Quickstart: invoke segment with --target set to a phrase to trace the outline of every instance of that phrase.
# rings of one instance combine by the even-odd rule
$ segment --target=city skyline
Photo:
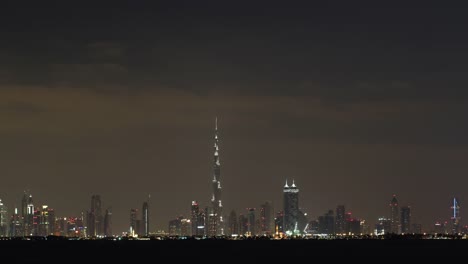
[[[422,5],[390,6],[379,3],[363,6],[348,1],[341,3],[298,1],[295,5],[280,3],[203,2],[191,3],[114,1],[110,4],[77,5],[71,8],[69,3],[5,3],[0,12],[0,128],[0,197],[11,213],[14,207],[21,208],[24,190],[31,194],[36,206],[48,205],[59,216],[75,216],[90,209],[91,196],[99,195],[102,202],[100,218],[111,220],[113,233],[128,229],[130,209],[136,208],[141,219],[142,204],[150,194],[150,225],[154,228],[167,228],[167,221],[180,215],[189,216],[192,201],[197,201],[203,210],[211,201],[213,190],[213,120],[218,117],[222,159],[222,203],[226,217],[234,208],[238,213],[246,208],[258,208],[268,200],[276,210],[281,208],[285,179],[294,180],[300,188],[300,209],[314,219],[343,204],[356,217],[374,222],[380,217],[390,217],[388,205],[394,194],[400,206],[411,206],[411,222],[430,226],[435,221],[451,221],[454,196],[459,198],[461,224],[468,216],[464,208],[468,195],[464,187],[468,184],[468,124],[465,120],[468,113],[467,71],[468,45],[466,9],[455,5],[426,3]]]
[[[134,208],[130,208],[130,220],[126,228],[113,233],[112,216],[112,205],[102,206],[101,195],[95,193],[91,197],[91,207],[74,215],[55,215],[56,210],[45,203],[39,204],[33,202],[32,194],[25,190],[22,197],[21,208],[15,207],[10,209],[16,213],[9,212],[7,207],[0,198],[0,230],[0,234],[12,234],[7,229],[11,229],[17,221],[17,214],[23,218],[19,220],[23,225],[18,234],[44,235],[46,231],[37,228],[32,232],[35,221],[36,210],[42,215],[41,210],[52,210],[52,216],[63,218],[81,218],[87,236],[104,236],[129,234],[133,236],[146,236],[160,232],[173,233],[180,233],[180,226],[176,227],[179,231],[171,230],[171,225],[180,225],[180,220],[185,221],[190,226],[189,233],[194,235],[219,236],[230,234],[226,231],[232,224],[228,214],[223,212],[221,200],[220,161],[220,143],[218,128],[218,117],[216,117],[214,128],[214,142],[212,167],[211,196],[210,202],[206,204],[201,204],[201,210],[197,201],[192,199],[190,208],[186,208],[184,213],[172,216],[165,216],[152,212],[160,219],[151,219],[149,208],[151,194],[143,204],[141,212]],[[248,234],[259,235],[261,231],[253,231],[257,225],[262,226],[263,234],[284,233],[288,235],[301,234],[313,221],[317,221],[317,230],[334,233],[344,233],[348,220],[357,221],[365,221],[367,225],[366,232],[380,234],[386,232],[401,234],[414,229],[410,223],[421,225],[420,230],[427,234],[439,229],[434,226],[442,224],[441,230],[446,230],[450,233],[458,233],[465,229],[458,196],[451,197],[450,211],[445,218],[435,219],[423,219],[419,216],[414,217],[411,213],[413,206],[408,203],[403,205],[398,202],[397,195],[393,194],[389,204],[390,208],[389,213],[376,215],[374,211],[365,213],[365,215],[374,215],[370,219],[354,215],[351,209],[345,210],[348,204],[344,202],[336,205],[336,210],[332,207],[315,215],[310,214],[306,207],[300,207],[299,189],[293,178],[289,185],[287,178],[283,190],[283,198],[279,204],[271,203],[269,198],[262,200],[267,204],[272,215],[283,215],[280,219],[276,218],[268,220],[274,222],[280,221],[280,224],[275,224],[274,228],[265,222],[259,225],[255,220],[255,216],[265,220],[264,206],[263,202],[257,206],[246,206],[247,213],[232,207],[230,211],[241,215],[248,214],[247,219],[248,223],[246,229]],[[333,227],[325,226],[320,227],[320,222],[332,216]],[[148,223],[153,221],[159,223],[170,221],[168,229],[163,224],[152,226]],[[119,215],[117,222],[122,222],[123,216]],[[382,223],[382,219],[388,219],[388,225]],[[203,217],[203,222],[199,224],[199,217]],[[235,218],[236,224],[240,225],[237,220]],[[8,226],[5,230],[5,222]],[[219,220],[224,218],[229,220]]]

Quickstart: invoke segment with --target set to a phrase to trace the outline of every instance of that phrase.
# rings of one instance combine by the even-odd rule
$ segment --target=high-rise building
[[[346,215],[345,220],[345,229],[344,233],[348,234],[356,235],[361,233],[361,220],[353,217],[351,212],[349,212],[344,215]],[[335,222],[336,224],[336,219]]]
[[[112,215],[111,208],[107,208],[105,212],[104,219],[104,236],[107,237],[111,237],[113,236],[112,231]]]
[[[217,228],[217,216],[215,213],[215,209],[212,207],[206,207],[205,211],[206,227],[206,232],[207,236],[211,237],[216,236]]]
[[[41,236],[45,236],[49,235],[49,209],[47,205],[42,205],[41,209],[37,215],[39,215],[37,236],[38,235]]]
[[[247,216],[247,236],[255,236],[257,235],[256,231],[255,208],[247,208],[248,213]]]
[[[374,235],[384,235],[390,233],[391,233],[392,223],[391,219],[383,217],[379,217],[381,218],[378,218],[378,222],[375,225]]]
[[[237,215],[235,211],[233,210],[232,210],[229,216],[229,218],[228,223],[229,221],[228,227],[229,225],[228,231],[228,235],[232,236],[236,236],[239,235],[239,227]]]
[[[218,130],[217,119],[216,117],[215,124],[215,130],[214,151],[213,170],[212,189],[211,208],[213,209],[208,212],[209,223],[208,236],[215,236],[224,235],[223,207],[221,198],[222,190],[220,178],[220,169],[221,167],[219,153],[220,152]]]
[[[142,208],[142,235],[145,236],[149,236],[149,202],[149,198],[148,201],[144,202]]]
[[[40,234],[40,228],[41,216],[41,212],[40,207],[36,207],[33,214],[32,231],[32,236],[39,236]]]
[[[260,235],[272,235],[274,232],[274,213],[272,203],[269,201],[264,202],[260,207],[260,227],[259,231],[261,231]]]
[[[180,230],[181,236],[192,236],[191,221],[190,219],[186,219],[184,218],[180,220],[180,226],[181,232]]]
[[[11,237],[18,237],[23,235],[24,233],[23,229],[22,231],[22,226],[21,217],[18,212],[18,208],[15,208],[14,213],[12,216],[10,226],[9,233]]]
[[[2,202],[0,198],[0,237],[4,237],[8,236],[8,219],[7,208]]]
[[[29,229],[28,231],[30,225],[28,212],[28,200],[29,196],[26,191],[24,191],[21,204],[21,222],[23,230],[23,235],[28,236],[30,232]]]
[[[401,209],[401,216],[400,220],[401,224],[401,233],[406,234],[410,233],[411,231],[411,208],[408,206],[402,206]]]
[[[56,223],[55,210],[53,208],[49,208],[47,209],[48,211],[48,235],[54,235],[55,233],[55,221]]]
[[[307,229],[307,233],[310,234],[318,234],[319,232],[319,224],[318,220],[312,220],[310,221],[309,221]]]
[[[396,195],[393,195],[390,205],[390,216],[391,226],[390,233],[399,234],[400,232],[400,214],[398,201],[396,197]]]
[[[21,209],[23,225],[23,231],[25,236],[31,236],[32,234],[33,223],[34,207],[33,202],[32,195],[27,193],[25,191],[22,200],[22,209]]]
[[[28,210],[28,196],[25,190],[22,198],[21,209],[21,217],[22,219],[26,219],[27,214]]]
[[[362,219],[361,218],[360,225],[360,233],[366,235],[370,235],[372,233],[371,230],[371,229],[369,225],[366,220]]]
[[[100,236],[104,235],[103,229],[102,208],[101,203],[101,199],[100,195],[92,195],[91,204],[91,208],[89,212],[88,213],[88,224],[87,222],[88,228],[88,235],[92,237],[95,236]]]
[[[248,225],[248,219],[245,215],[241,214],[239,216],[239,222],[238,220],[239,226],[239,234],[242,236],[248,235],[249,228]]]
[[[132,208],[130,211],[130,223],[129,234],[133,236],[138,235],[139,231],[139,227],[137,215],[138,213],[138,209]]]
[[[182,225],[181,221],[183,218],[184,217],[179,217],[170,221],[169,222],[169,235],[172,236],[181,236],[182,233],[181,226],[182,228],[181,223]]]
[[[197,231],[196,231],[198,236],[203,236],[207,235],[207,227],[206,229],[207,224],[206,220],[207,218],[206,213],[204,210],[200,210],[198,215],[197,224]]]
[[[323,215],[318,217],[318,232],[321,234],[328,234],[330,235],[335,233],[335,221],[334,214],[333,210],[328,210],[328,212]]]
[[[451,233],[454,234],[458,234],[460,231],[460,219],[461,221],[460,212],[460,206],[459,201],[457,197],[453,197],[452,202],[452,204],[450,208],[451,210],[451,220],[452,228]]]
[[[412,230],[411,232],[415,234],[420,234],[424,233],[422,231],[422,225],[417,223],[413,223],[415,224],[412,224]]]
[[[445,230],[444,226],[444,222],[441,222],[439,221],[435,223],[433,227],[432,233],[437,234],[442,234],[446,233],[443,231]]]
[[[199,215],[200,211],[198,202],[194,200],[191,204],[191,216],[192,234],[195,236],[200,236],[204,234],[202,233],[198,230],[199,222],[198,223]]]
[[[299,188],[295,185],[294,180],[291,186],[288,185],[287,180],[283,190],[284,214],[284,232],[289,235],[297,234],[299,231],[297,225],[298,225],[299,207]]]
[[[284,212],[282,211],[278,211],[276,215],[274,222],[275,220],[275,235],[279,235],[280,233],[284,233]]]
[[[345,205],[338,205],[336,209],[335,226],[335,231],[338,235],[339,234],[345,233],[345,219],[346,221],[345,214]]]
[[[67,218],[65,217],[60,217],[56,219],[56,226],[55,228],[57,237],[58,236],[69,236],[68,231]],[[73,234],[69,235],[72,236],[73,236]]]

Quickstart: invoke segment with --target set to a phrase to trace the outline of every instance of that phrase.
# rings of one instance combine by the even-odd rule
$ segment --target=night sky
[[[151,230],[167,229],[168,221],[179,215],[188,216],[192,199],[206,206],[211,198],[214,122],[218,116],[220,133],[221,177],[225,211],[236,210],[245,214],[247,207],[257,207],[266,200],[272,201],[278,211],[282,206],[282,187],[286,179],[294,179],[300,190],[300,206],[312,219],[343,203],[357,217],[374,223],[379,216],[389,216],[391,195],[396,194],[400,204],[412,206],[413,221],[427,227],[436,221],[449,219],[451,197],[459,196],[463,223],[468,224],[467,188],[468,156],[468,63],[468,10],[460,6],[439,4],[409,5],[356,5],[332,1],[281,1],[261,1],[151,1],[112,2],[105,5],[80,1],[49,4],[44,0],[14,5],[3,2],[0,14],[0,197],[10,210],[19,204],[24,190],[30,190],[36,205],[46,204],[55,209],[57,216],[76,216],[90,208],[91,194],[101,194],[104,209],[112,206],[114,234],[128,230],[130,208],[139,208],[151,194]]]

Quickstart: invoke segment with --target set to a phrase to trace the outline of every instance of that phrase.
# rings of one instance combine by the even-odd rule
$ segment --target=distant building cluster
[[[367,220],[358,218],[352,215],[343,204],[337,205],[335,210],[328,210],[316,218],[310,220],[307,214],[300,206],[299,188],[294,180],[285,183],[283,187],[283,203],[279,211],[271,201],[265,201],[257,207],[248,207],[241,211],[237,212],[233,210],[228,213],[223,209],[222,196],[220,150],[217,119],[215,125],[211,187],[212,191],[210,204],[203,207],[195,199],[191,203],[190,212],[187,217],[178,216],[168,222],[167,230],[158,230],[150,225],[150,197],[142,203],[141,211],[137,208],[131,208],[129,212],[128,227],[122,234],[127,237],[148,238],[152,236],[191,237],[207,238],[220,237],[271,237],[280,238],[314,236],[328,236],[373,235],[378,236],[392,234],[421,234],[425,233],[451,235],[468,234],[468,226],[461,226],[460,207],[459,200],[455,197],[451,200],[450,211],[450,219],[443,221],[437,221],[430,230],[423,230],[422,225],[412,221],[412,209],[409,205],[400,206],[395,194],[390,201],[388,215],[376,218],[373,226]],[[57,217],[55,210],[47,205],[38,205],[34,203],[32,195],[28,192],[24,192],[20,208],[15,208],[10,212],[0,199],[0,237],[38,237],[53,236],[87,238],[103,238],[116,236],[112,226],[112,210],[110,206],[103,208],[100,194],[92,195],[90,209],[76,216],[64,217]]]

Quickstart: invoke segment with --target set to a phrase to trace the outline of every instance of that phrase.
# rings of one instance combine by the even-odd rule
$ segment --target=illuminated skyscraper
[[[15,208],[13,216],[12,215],[10,226],[9,233],[11,237],[18,237],[23,235],[24,233],[23,229],[22,231],[22,226],[21,217],[18,212],[18,208]]]
[[[23,225],[23,231],[25,236],[29,236],[32,235],[33,222],[34,208],[33,202],[32,195],[27,193],[25,191],[22,200],[22,209],[21,209]]]
[[[205,215],[203,211],[204,210],[200,210],[198,201],[192,201],[191,206],[191,222],[192,228],[191,226],[193,236],[204,236],[205,234]]]
[[[390,204],[390,216],[391,226],[390,233],[399,234],[400,232],[400,214],[398,200],[396,199],[396,195],[393,195],[393,197]]]
[[[142,208],[142,235],[145,236],[149,236],[149,199],[148,197],[148,201],[144,202]]]
[[[0,237],[4,237],[8,236],[8,219],[7,208],[2,202],[0,198]]]
[[[401,208],[401,233],[407,234],[411,232],[411,208],[408,206],[404,206],[402,207]]]
[[[219,235],[224,235],[224,222],[222,214],[223,214],[223,207],[221,197],[222,191],[220,177],[220,163],[219,150],[220,152],[219,145],[217,118],[215,121],[215,129],[214,152],[213,169],[212,190],[213,192],[211,200],[212,208],[208,213],[207,211],[209,228],[208,233],[210,236]]]
[[[391,219],[385,218],[386,217],[381,217],[377,219],[379,220],[378,221],[375,225],[375,229],[374,234],[377,235],[384,235],[390,233],[392,223]]]
[[[47,210],[48,210],[48,215],[47,213],[48,221],[47,219],[48,225],[48,231],[47,229],[48,235],[54,235],[55,233],[55,226],[56,220],[55,215],[55,211],[54,209],[49,207]]]
[[[192,236],[192,228],[191,221],[192,220],[183,218],[184,219],[180,219],[180,222],[181,236]]]
[[[130,223],[129,234],[133,236],[138,234],[139,232],[139,225],[137,221],[137,219],[138,209],[132,208],[130,211]]]
[[[39,213],[39,219],[38,224],[39,222],[38,229],[38,235],[41,236],[45,236],[49,235],[49,227],[50,229],[49,222],[49,209],[47,205],[43,205]]]
[[[284,214],[284,232],[289,235],[296,234],[299,232],[298,228],[299,206],[299,188],[295,185],[294,180],[291,186],[288,185],[287,180],[283,190]]]
[[[452,228],[451,233],[454,234],[458,234],[460,231],[460,219],[461,221],[460,212],[460,206],[459,201],[457,197],[453,197],[452,201],[451,210],[451,218]]]

